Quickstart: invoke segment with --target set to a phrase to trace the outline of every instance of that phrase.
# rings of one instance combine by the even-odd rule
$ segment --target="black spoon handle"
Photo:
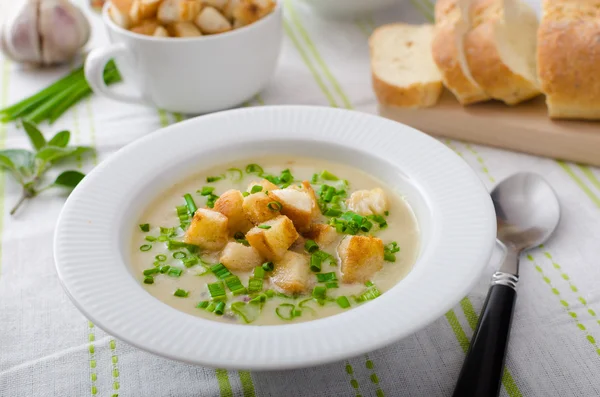
[[[513,312],[516,299],[516,290],[511,286],[493,283],[489,290],[478,325],[472,339],[471,344],[452,397],[496,397],[499,393],[505,358],[509,337]]]

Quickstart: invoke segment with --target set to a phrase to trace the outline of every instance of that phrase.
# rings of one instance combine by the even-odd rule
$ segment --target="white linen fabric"
[[[424,329],[388,347],[347,361],[303,370],[254,373],[188,366],[149,354],[116,340],[86,320],[65,295],[55,272],[52,253],[54,227],[66,194],[48,191],[28,203],[13,217],[7,213],[19,197],[19,185],[3,173],[0,177],[0,396],[162,396],[258,397],[369,396],[450,396],[486,294],[488,282],[497,261],[492,261],[478,286],[452,310]],[[557,191],[564,214],[555,236],[542,248],[533,251],[522,260],[521,280],[501,396],[578,396],[600,396],[600,301],[598,243],[600,236],[600,170],[542,158],[454,141],[444,141],[470,164],[488,188],[515,172],[528,171],[542,173]],[[307,5],[299,1],[286,4],[286,35],[280,65],[270,85],[248,105],[306,104],[344,107],[375,114],[377,105],[371,88],[367,39],[374,26],[396,21],[420,23],[424,20],[409,2],[399,1],[395,9],[352,21],[338,22],[325,20],[313,14]],[[128,143],[180,118],[145,107],[122,104],[95,96],[73,108],[53,126],[42,126],[45,131],[72,130],[74,144],[94,145],[98,154],[69,165],[87,171]],[[33,93],[67,72],[68,68],[33,70],[0,58],[0,107]],[[11,124],[0,124],[0,148],[29,147],[24,132]],[[99,16],[93,16],[94,34],[91,47],[107,43]]]

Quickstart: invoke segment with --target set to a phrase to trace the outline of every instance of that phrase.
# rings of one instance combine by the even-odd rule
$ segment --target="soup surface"
[[[310,158],[270,157],[216,167],[176,184],[155,200],[143,214],[133,235],[131,254],[134,275],[151,295],[176,309],[211,320],[241,324],[268,325],[307,321],[340,313],[376,298],[399,282],[412,268],[419,251],[419,231],[414,214],[405,200],[374,177],[348,166]]]

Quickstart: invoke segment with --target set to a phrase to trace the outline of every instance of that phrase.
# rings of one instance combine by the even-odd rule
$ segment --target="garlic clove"
[[[7,18],[0,31],[0,46],[4,54],[8,57],[17,62],[32,63],[39,64],[42,57],[39,33],[37,27],[37,23],[39,0],[27,0],[14,3],[15,7],[10,11]]]
[[[44,0],[40,2],[39,15],[39,32],[42,44],[42,62],[47,65],[65,62],[69,60],[86,44],[90,37],[90,26],[88,21],[80,9],[76,7],[67,0]]]

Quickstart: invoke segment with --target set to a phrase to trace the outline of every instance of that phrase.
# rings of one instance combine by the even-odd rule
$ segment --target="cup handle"
[[[88,83],[94,92],[112,99],[119,101],[136,104],[149,104],[141,94],[128,94],[120,93],[108,87],[104,80],[104,70],[108,62],[116,56],[121,55],[127,56],[131,54],[131,50],[123,43],[117,43],[105,47],[92,50],[87,57],[84,68],[85,76]]]

